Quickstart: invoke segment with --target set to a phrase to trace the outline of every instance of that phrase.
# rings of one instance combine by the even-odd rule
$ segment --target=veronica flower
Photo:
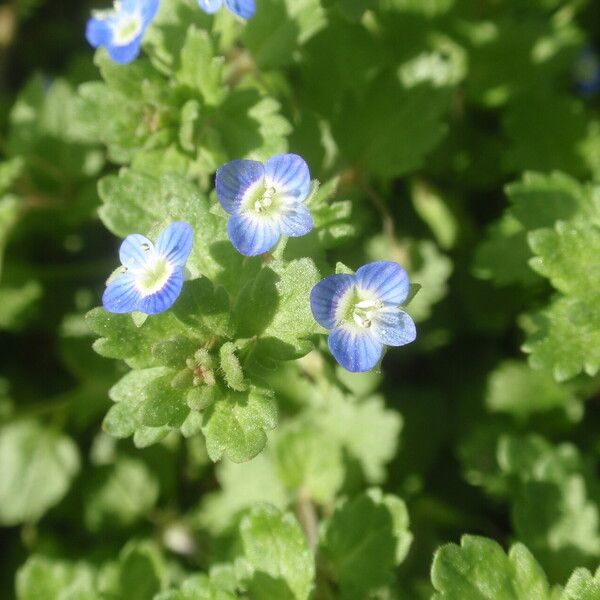
[[[580,51],[574,63],[573,70],[576,88],[583,96],[591,96],[600,90],[600,59],[598,55],[592,47],[587,47]]]
[[[122,243],[119,252],[122,267],[118,269],[115,276],[109,279],[103,298],[103,304],[106,310],[113,313],[125,313],[137,311],[150,315],[161,313],[172,306],[180,294],[184,280],[184,268],[193,244],[193,231],[190,225],[184,222],[174,222],[165,228],[159,236],[155,244],[140,234],[129,235]]]
[[[231,215],[227,225],[229,236],[235,248],[243,255],[254,256],[267,252],[277,243],[281,235],[297,237],[307,234],[313,228],[313,219],[304,202],[310,193],[310,176],[307,164],[301,157],[294,154],[283,154],[272,157],[264,164],[250,160],[234,160],[219,168],[216,175],[216,190],[218,198],[224,210]]]
[[[231,12],[244,19],[248,19],[254,16],[256,9],[255,4],[255,0],[224,0],[226,6]],[[223,3],[223,0],[197,0],[201,9],[210,14],[214,13],[220,9]]]
[[[416,337],[416,329],[412,318],[398,307],[407,299],[409,291],[409,280],[406,272],[399,264],[383,261],[370,263],[359,268],[355,274],[338,274],[327,277],[313,287],[311,294],[311,308],[316,321],[324,327],[331,330],[328,340],[329,348],[339,364],[349,371],[356,372],[368,371],[377,365],[381,358],[384,346],[401,346],[412,342]]]
[[[134,60],[139,54],[142,39],[145,32],[155,15],[159,5],[159,0],[116,0],[114,4],[114,10],[99,11],[93,12],[93,17],[88,20],[86,31],[86,37],[88,41],[94,48],[105,47],[111,59],[115,62],[121,64],[127,64]]]

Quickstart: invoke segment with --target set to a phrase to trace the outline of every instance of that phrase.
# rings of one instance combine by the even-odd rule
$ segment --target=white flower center
[[[281,202],[279,198],[277,189],[273,186],[266,183],[263,178],[250,187],[245,193],[241,208],[253,216],[262,216],[260,217],[274,216],[279,210]]]
[[[255,200],[254,204],[254,208],[255,212],[260,213],[268,212],[268,210],[273,204],[274,198],[276,194],[276,189],[271,187],[264,190],[261,197]]]
[[[127,14],[116,22],[113,31],[113,42],[117,45],[124,46],[130,43],[141,33],[142,27],[142,19],[140,13],[136,14]]]
[[[353,324],[359,327],[366,329],[370,328],[380,312],[389,310],[381,300],[368,291],[361,289],[357,286],[352,286],[342,297],[338,302],[336,310],[336,320],[340,323]]]
[[[161,290],[165,285],[171,276],[173,268],[165,258],[157,256],[152,260],[148,260],[143,270],[139,271],[136,276],[136,286],[143,296],[149,296]]]
[[[373,319],[384,306],[383,302],[377,298],[373,300],[365,300],[357,302],[354,306],[352,316],[355,323],[361,327],[366,328],[371,327]]]

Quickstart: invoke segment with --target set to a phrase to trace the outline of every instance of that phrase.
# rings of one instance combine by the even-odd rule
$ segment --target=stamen
[[[262,213],[272,205],[272,200],[276,192],[275,188],[269,188],[265,190],[261,198],[255,201],[254,206],[254,210],[259,213]]]
[[[370,327],[372,323],[370,319],[368,318],[362,318],[359,314],[355,312],[353,315],[354,321],[361,327],[365,328],[369,328]]]
[[[145,243],[142,243],[141,248],[146,252],[150,250],[150,248],[149,244]]]

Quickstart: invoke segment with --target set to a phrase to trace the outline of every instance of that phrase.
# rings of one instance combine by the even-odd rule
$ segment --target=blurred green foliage
[[[209,17],[191,0],[163,0],[139,59],[126,67],[113,64],[102,50],[94,55],[83,39],[86,18],[95,3],[18,0],[0,9],[0,523],[3,549],[0,597],[23,600],[124,599],[154,600],[331,600],[595,600],[600,597],[600,481],[598,475],[600,411],[600,96],[584,98],[575,93],[572,67],[581,48],[600,43],[600,5],[582,0],[257,0],[257,16],[244,24],[226,10]],[[418,324],[418,342],[387,354],[377,372],[351,375],[335,365],[309,309],[309,291],[320,278],[374,260],[394,260],[405,266],[420,289],[407,309]],[[287,150],[303,155],[317,180],[308,203],[316,224],[310,235],[292,240],[269,262],[241,257],[230,244],[212,183],[215,168],[234,158],[264,159]],[[116,265],[117,238],[136,232],[151,236],[171,220],[187,220],[196,230],[189,266],[190,278],[173,310],[141,322],[97,308],[105,280]]]

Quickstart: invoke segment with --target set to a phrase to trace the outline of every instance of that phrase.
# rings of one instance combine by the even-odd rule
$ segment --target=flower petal
[[[289,201],[284,203],[279,219],[280,228],[283,235],[291,237],[297,237],[305,235],[311,231],[314,225],[312,216],[306,205],[296,201],[292,202]]]
[[[379,361],[381,357],[383,346],[374,336],[369,328],[355,328],[350,326],[348,327],[339,327],[333,330],[329,336],[328,343],[330,349],[337,362],[343,367],[349,371],[354,372],[363,372],[368,371],[375,367]]]
[[[90,45],[95,48],[109,44],[112,38],[112,30],[109,23],[106,19],[91,18],[87,21],[86,30],[86,38]]]
[[[199,5],[201,9],[210,14],[214,13],[220,9],[222,5],[222,0],[198,0]]]
[[[244,19],[248,19],[254,16],[256,11],[255,0],[225,0],[225,4],[229,10],[238,16]]]
[[[108,285],[104,291],[102,300],[104,308],[110,312],[120,314],[131,312],[137,309],[138,304],[141,298],[141,295],[135,284],[135,278],[133,274],[129,273],[123,273],[114,278]]]
[[[354,285],[355,280],[353,275],[347,274],[336,274],[325,278],[314,286],[311,291],[310,300],[311,308],[314,318],[319,324],[328,329],[332,329],[337,325],[336,312],[339,300],[350,287]]]
[[[156,250],[159,255],[167,259],[170,264],[183,267],[187,260],[192,249],[194,237],[194,233],[192,227],[186,222],[181,221],[172,223],[165,228],[158,238],[156,244]]]
[[[249,215],[233,215],[230,219],[227,226],[230,239],[235,248],[242,254],[248,256],[254,256],[259,255],[268,251],[276,244],[280,237],[280,230],[276,222],[271,218],[259,216],[254,217]]]
[[[299,156],[295,154],[282,154],[271,157],[265,165],[265,172],[266,186],[275,188],[280,195],[291,197],[301,202],[306,199],[310,191],[310,175],[307,163]]]
[[[254,184],[261,180],[264,174],[264,167],[260,162],[248,160],[234,160],[224,165],[217,170],[215,185],[218,198],[225,211],[231,214],[235,213],[246,191]]]
[[[137,310],[150,315],[161,313],[168,309],[175,303],[181,292],[184,281],[184,272],[182,267],[176,267],[161,289],[151,294],[140,299]]]
[[[375,337],[381,342],[386,345],[393,346],[401,346],[413,342],[416,338],[416,327],[412,318],[406,312],[399,310],[379,311],[373,320],[371,328]]]
[[[388,261],[380,261],[367,264],[359,268],[356,273],[357,284],[363,289],[367,290],[375,294],[382,302],[396,306],[400,305],[407,298],[409,290],[409,280],[407,272],[397,263]]]
[[[154,244],[144,236],[139,234],[133,234],[126,237],[120,246],[119,253],[120,260],[123,265],[129,269],[136,270],[144,267],[148,259],[154,252]]]
[[[143,27],[144,31],[149,25],[156,15],[159,7],[159,0],[141,0],[141,10]]]
[[[141,46],[142,34],[140,34],[129,43],[121,46],[112,43],[106,44],[106,49],[111,59],[118,64],[129,64],[139,55]]]

